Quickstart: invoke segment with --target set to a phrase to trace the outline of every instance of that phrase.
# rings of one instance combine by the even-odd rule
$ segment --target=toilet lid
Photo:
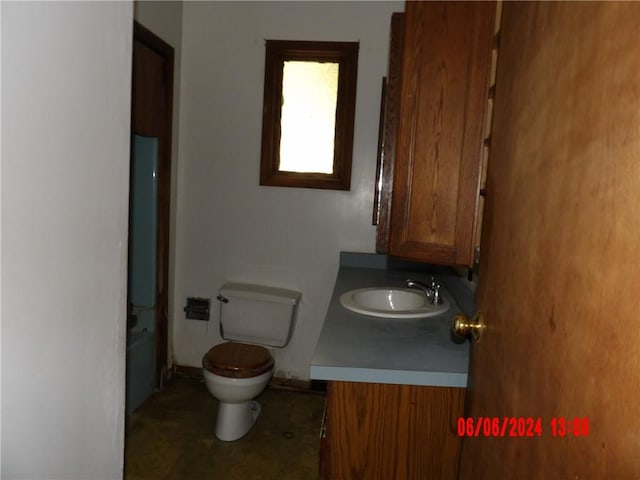
[[[227,342],[215,346],[208,351],[203,358],[203,367],[212,373],[226,377],[235,378],[248,378],[258,376],[272,369],[274,365],[274,361],[269,351],[265,347],[234,342]]]

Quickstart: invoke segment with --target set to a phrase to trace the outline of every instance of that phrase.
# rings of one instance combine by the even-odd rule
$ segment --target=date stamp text
[[[589,434],[589,418],[554,417],[544,423],[541,417],[459,417],[457,421],[457,435],[462,437],[539,437],[549,434],[553,437],[564,437],[568,436],[585,437]]]

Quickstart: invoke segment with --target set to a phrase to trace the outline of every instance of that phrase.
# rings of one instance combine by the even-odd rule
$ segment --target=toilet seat
[[[203,368],[214,374],[229,378],[249,378],[256,377],[263,374],[273,368],[274,364],[273,358],[268,350],[262,346],[246,344],[237,342],[226,342],[213,347],[207,352],[203,358]]]

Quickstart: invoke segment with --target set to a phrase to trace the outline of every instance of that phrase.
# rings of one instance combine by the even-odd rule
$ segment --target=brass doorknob
[[[482,314],[477,312],[471,320],[465,315],[463,314],[456,315],[453,320],[452,330],[454,335],[461,338],[470,338],[475,342],[479,341],[483,330],[485,326],[483,322]]]

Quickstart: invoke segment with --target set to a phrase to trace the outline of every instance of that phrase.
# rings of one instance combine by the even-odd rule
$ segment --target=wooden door
[[[497,431],[463,437],[459,479],[640,479],[640,3],[628,2],[596,3],[504,2],[491,160],[489,166],[478,301],[486,326],[480,342],[473,345],[470,378],[465,414],[475,425],[478,417],[499,418]],[[516,428],[514,437],[500,438],[504,418],[510,423],[519,418],[541,420],[541,435],[524,439]],[[552,419],[569,419],[565,426],[573,427],[573,419],[578,417],[578,432],[553,430]]]
[[[158,179],[158,213],[156,307],[157,346],[156,351],[156,385],[161,388],[167,374],[168,353],[168,302],[170,193],[173,87],[174,48],[135,21],[134,30],[132,77],[132,133],[158,138],[159,146]]]

